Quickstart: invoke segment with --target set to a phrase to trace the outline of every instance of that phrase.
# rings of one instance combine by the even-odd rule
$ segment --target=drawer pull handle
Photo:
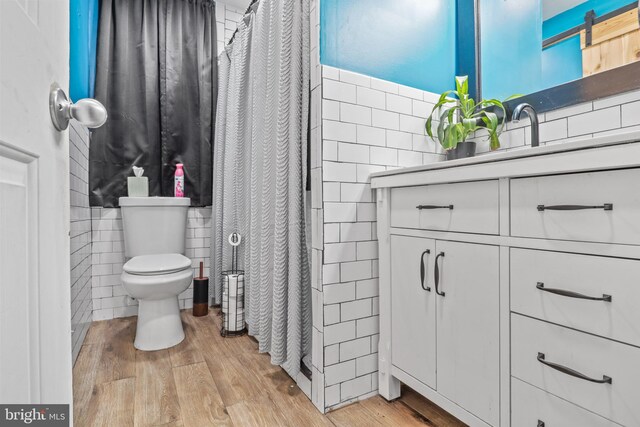
[[[425,210],[444,209],[454,210],[454,205],[419,205],[415,207],[419,210]]]
[[[430,254],[430,250],[428,249],[422,253],[420,263],[420,265],[421,287],[426,291],[430,292],[431,290],[430,286],[425,286],[425,269],[424,256],[428,254]]]
[[[436,294],[441,296],[443,297],[445,296],[445,292],[443,292],[439,291],[438,287],[440,278],[440,274],[438,262],[438,258],[446,256],[444,252],[440,252],[436,257],[435,261],[434,274],[434,278],[435,288]]]
[[[603,294],[602,297],[594,297],[567,290],[552,288],[545,288],[543,282],[539,282],[536,284],[536,288],[542,291],[563,296],[572,298],[588,300],[598,301],[612,302],[612,295]]]
[[[579,205],[551,205],[553,206],[538,205],[537,208],[538,211],[552,210],[559,211],[572,211],[579,210],[598,209],[602,209],[606,211],[610,211],[613,210],[613,204],[608,203],[606,204],[597,206]]]
[[[612,384],[612,378],[605,375],[604,374],[602,380],[589,377],[579,372],[567,367],[561,365],[546,361],[545,358],[545,354],[539,352],[537,358],[539,362],[551,368],[568,375],[585,380],[590,382],[602,384]]]

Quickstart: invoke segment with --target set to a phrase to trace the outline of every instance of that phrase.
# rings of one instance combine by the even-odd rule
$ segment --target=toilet
[[[165,349],[179,344],[185,337],[179,310],[178,295],[188,288],[193,278],[192,261],[184,256],[187,219],[190,198],[156,197],[121,197],[119,201],[122,213],[124,237],[124,250],[127,261],[124,265],[121,278],[124,288],[130,296],[138,300],[139,305],[136,335],[134,345],[139,350],[149,351]]]

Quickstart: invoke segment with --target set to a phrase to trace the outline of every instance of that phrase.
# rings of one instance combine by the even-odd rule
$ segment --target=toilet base
[[[185,337],[184,331],[180,316],[178,299],[177,295],[168,298],[156,300],[139,300],[137,327],[134,346],[137,350],[150,351],[160,350],[172,347],[183,341]]]

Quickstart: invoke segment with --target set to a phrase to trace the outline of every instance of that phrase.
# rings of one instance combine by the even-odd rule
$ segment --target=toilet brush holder
[[[204,263],[200,261],[199,277],[194,279],[193,294],[193,308],[192,310],[193,316],[198,317],[206,316],[208,313],[208,297],[209,279],[204,276]]]

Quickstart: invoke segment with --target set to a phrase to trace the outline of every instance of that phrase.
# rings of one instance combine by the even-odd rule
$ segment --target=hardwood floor
[[[275,426],[308,427],[323,426],[358,427],[386,426],[390,427],[405,426],[457,427],[463,424],[410,389],[405,389],[400,400],[388,402],[379,396],[342,408],[325,415],[320,414],[291,378],[278,366],[271,365],[269,355],[258,353],[257,343],[250,337],[222,338],[219,333],[220,319],[216,311],[211,311],[208,317],[196,318],[191,316],[190,310],[182,313],[186,339],[179,345],[171,349],[154,352],[141,352],[133,347],[136,317],[97,322],[91,325],[73,370],[74,380],[74,418],[76,426],[108,426],[112,427],[141,426],[185,427],[224,426],[246,427]]]

